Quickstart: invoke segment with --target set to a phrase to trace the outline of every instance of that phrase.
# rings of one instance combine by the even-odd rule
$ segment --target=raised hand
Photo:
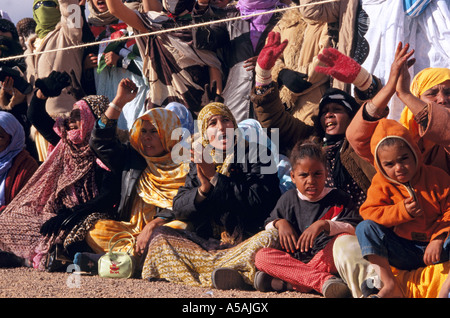
[[[49,97],[55,97],[60,95],[63,89],[71,84],[71,78],[67,72],[52,71],[47,78],[40,78],[36,80],[35,86],[41,91],[44,96]]]
[[[271,31],[268,35],[268,39],[266,44],[260,53],[257,60],[257,64],[264,70],[268,70],[272,69],[275,63],[278,58],[282,53],[286,47],[288,43],[287,39],[281,43],[281,37],[280,33]]]
[[[318,55],[319,60],[327,66],[316,66],[315,71],[326,74],[331,76],[336,79],[345,83],[353,83],[356,79],[362,69],[361,65],[351,58],[343,54],[336,49],[332,48],[324,48],[323,53]]]

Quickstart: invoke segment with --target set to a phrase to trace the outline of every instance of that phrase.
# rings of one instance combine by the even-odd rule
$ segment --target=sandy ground
[[[104,316],[123,314],[128,310],[143,313],[147,310],[151,313],[157,312],[171,315],[175,318],[175,314],[197,316],[258,315],[264,314],[269,315],[285,313],[287,315],[301,303],[309,307],[305,302],[312,301],[320,301],[322,297],[316,294],[304,294],[295,292],[273,293],[263,293],[255,291],[222,290],[192,287],[165,282],[150,282],[140,279],[109,279],[96,276],[78,275],[67,273],[56,273],[40,272],[30,268],[16,268],[12,269],[0,269],[0,303],[3,302],[4,307],[13,308],[19,312],[34,315],[38,312],[54,315],[86,314],[90,316],[97,314]]]
[[[227,290],[229,291],[205,288],[198,288],[165,282],[151,282],[141,279],[111,279],[95,276],[56,272],[52,273],[42,272],[29,268],[0,269],[0,298],[323,298],[317,294],[306,294],[295,292],[289,292],[277,293],[273,292],[265,293],[254,291]]]

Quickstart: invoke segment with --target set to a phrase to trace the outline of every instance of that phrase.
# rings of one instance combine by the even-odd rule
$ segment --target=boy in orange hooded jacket
[[[378,124],[371,139],[371,151],[373,155],[377,172],[368,191],[367,199],[360,209],[360,213],[364,220],[357,226],[356,233],[361,248],[362,254],[369,262],[379,267],[379,273],[383,286],[378,295],[382,297],[403,297],[402,293],[394,278],[390,266],[402,269],[409,270],[449,260],[450,248],[449,232],[450,228],[450,176],[442,169],[424,164],[418,147],[407,130],[395,120],[381,119]]]

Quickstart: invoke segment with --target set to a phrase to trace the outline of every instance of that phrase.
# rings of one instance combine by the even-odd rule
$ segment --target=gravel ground
[[[212,316],[260,314],[270,315],[274,314],[286,316],[298,307],[300,303],[309,307],[305,302],[310,301],[320,301],[321,296],[316,294],[306,294],[294,292],[275,293],[275,292],[264,293],[253,291],[230,290],[226,291],[207,288],[197,288],[165,282],[150,282],[140,279],[109,279],[96,276],[78,275],[67,273],[56,273],[40,272],[30,268],[18,268],[8,269],[2,268],[0,272],[0,298],[5,308],[14,308],[14,311],[34,315],[38,312],[57,315],[84,314],[90,316],[97,313],[103,316],[123,314],[127,310],[143,313],[160,313],[172,315],[179,314],[203,315]]]
[[[203,288],[199,288],[165,282],[150,282],[140,279],[109,279],[96,276],[83,275],[54,272],[56,273],[41,272],[30,268],[22,267],[23,268],[0,269],[0,298],[323,298],[318,294],[306,294],[295,292],[288,292],[278,293],[272,292],[264,293],[256,291],[222,290]]]

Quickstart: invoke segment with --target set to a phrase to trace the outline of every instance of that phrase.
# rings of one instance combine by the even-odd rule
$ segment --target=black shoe
[[[273,277],[266,273],[261,271],[257,271],[255,275],[254,284],[254,288],[259,291],[262,292],[268,292],[272,291],[279,292],[284,292],[289,290],[293,290],[292,285],[283,281],[279,278]]]
[[[216,268],[212,273],[212,283],[214,288],[223,290],[238,289],[243,290],[248,289],[249,285],[245,283],[243,278],[238,271],[230,268]]]
[[[255,275],[254,282],[254,288],[258,291],[262,292],[266,292],[275,291],[272,287],[272,283],[273,277],[264,272],[260,271],[257,271]]]

